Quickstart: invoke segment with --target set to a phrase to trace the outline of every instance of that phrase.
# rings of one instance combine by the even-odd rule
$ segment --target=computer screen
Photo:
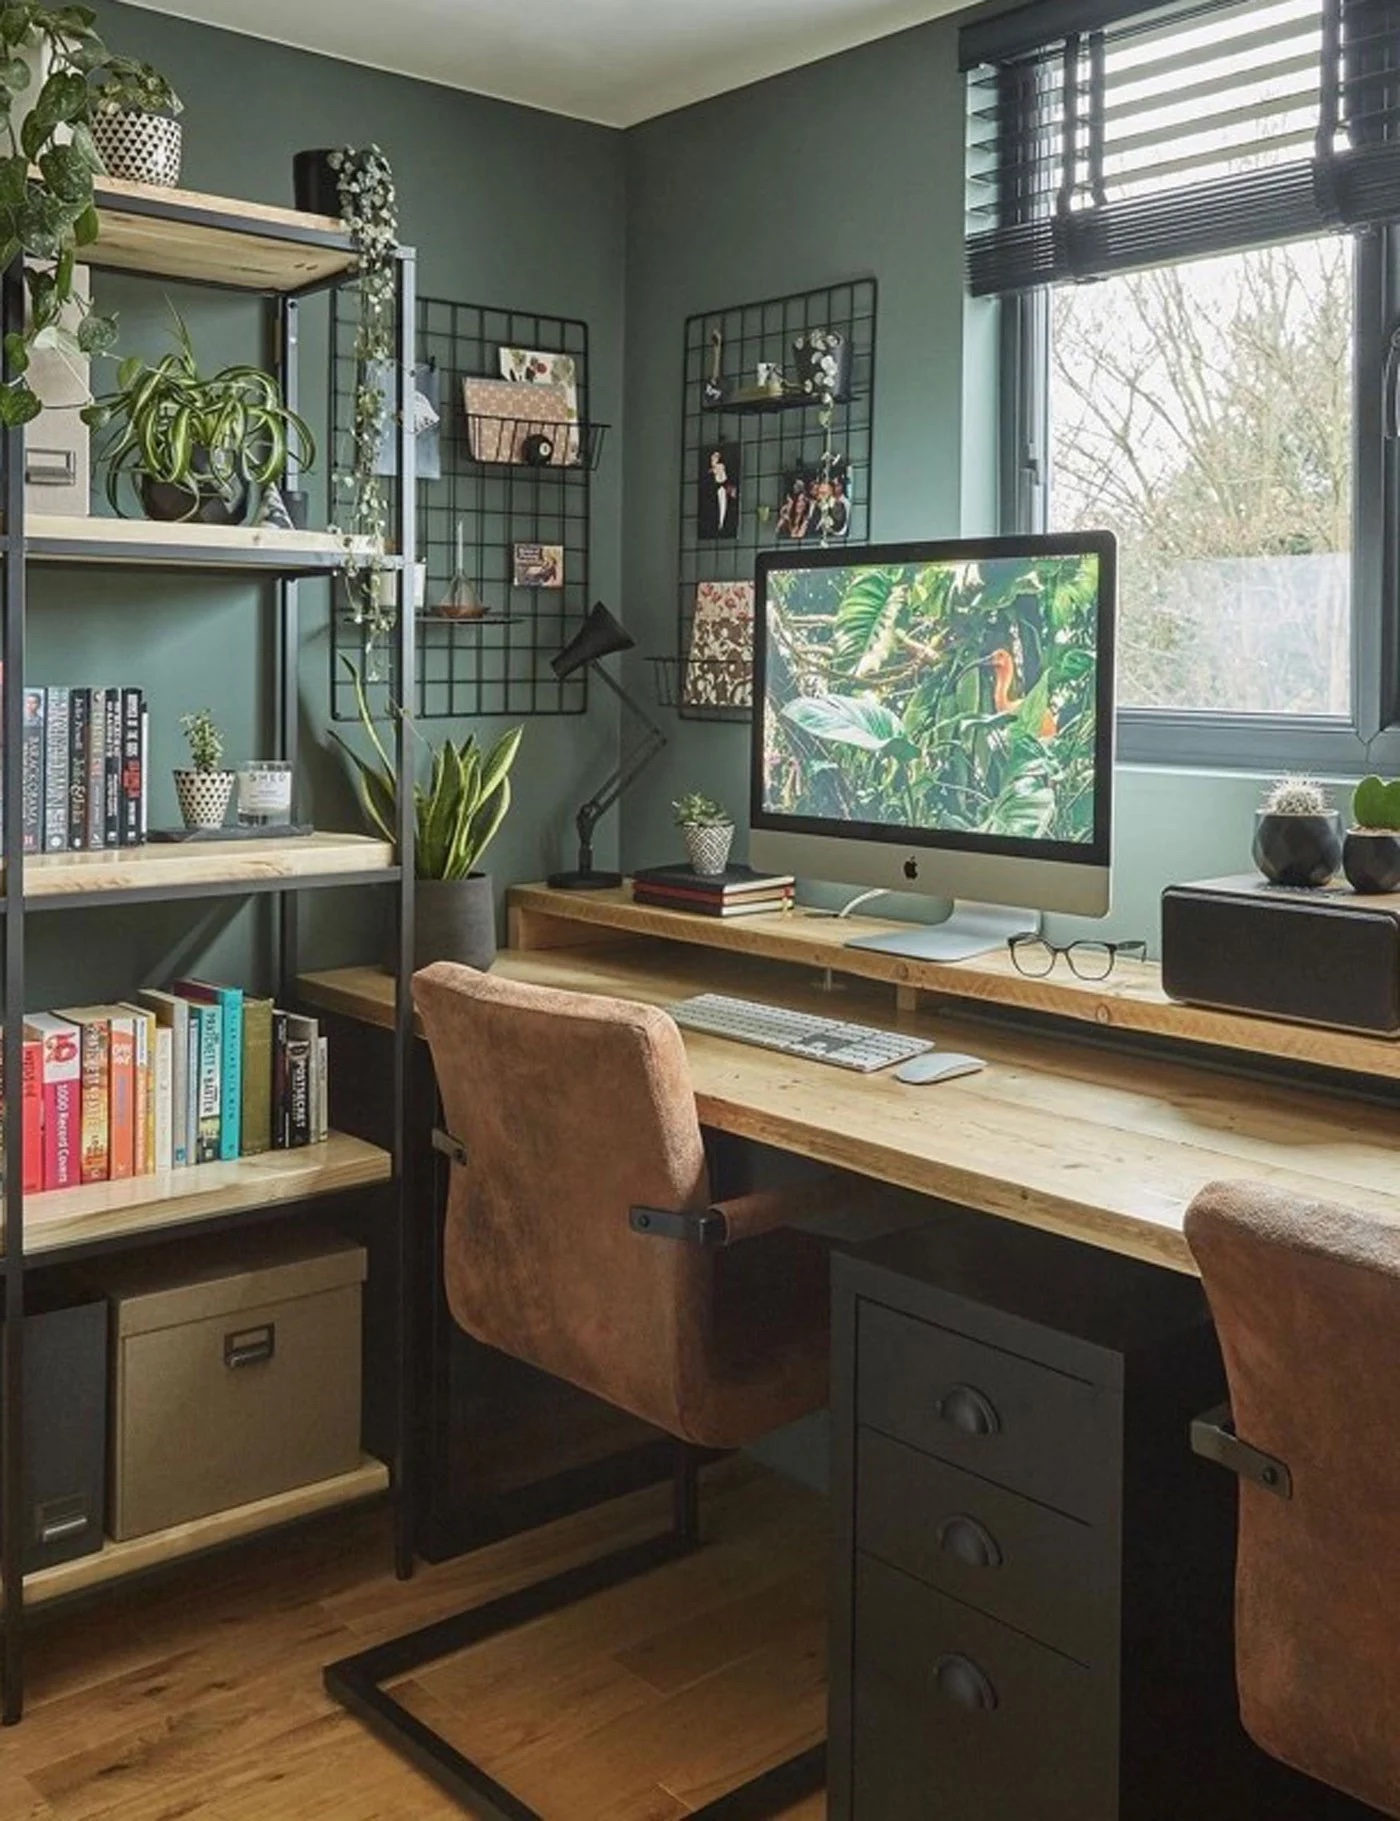
[[[756,594],[755,717],[752,819],[753,829],[918,850],[1107,869],[1112,792],[1114,541],[1108,533],[1059,536],[772,553],[759,558]],[[1053,879],[1004,875],[1020,892],[1006,901],[1067,909]],[[950,865],[932,868],[924,887],[955,894],[973,887]],[[884,883],[889,871],[859,866],[816,875]]]

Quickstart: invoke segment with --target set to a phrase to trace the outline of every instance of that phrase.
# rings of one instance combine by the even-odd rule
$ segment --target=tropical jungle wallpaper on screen
[[[1094,835],[1097,554],[882,566],[778,569],[769,573],[765,697],[764,807],[773,814],[1088,844]]]

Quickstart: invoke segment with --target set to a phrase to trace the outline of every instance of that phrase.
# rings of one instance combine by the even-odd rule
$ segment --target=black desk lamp
[[[578,870],[550,875],[548,885],[562,889],[603,889],[621,886],[623,875],[593,869],[592,837],[598,822],[666,743],[666,736],[599,661],[603,658],[634,647],[635,642],[600,601],[594,605],[578,635],[550,662],[555,675],[562,680],[588,666],[640,723],[644,731],[630,751],[625,751],[619,765],[577,813],[576,826],[579,842]]]

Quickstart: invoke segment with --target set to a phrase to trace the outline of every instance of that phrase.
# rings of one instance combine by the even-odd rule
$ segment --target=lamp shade
[[[558,678],[563,680],[585,666],[602,658],[633,647],[636,642],[616,620],[600,600],[594,604],[584,624],[568,645],[551,660],[551,667]]]

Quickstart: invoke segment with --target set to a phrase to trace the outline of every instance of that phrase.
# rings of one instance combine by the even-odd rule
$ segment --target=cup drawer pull
[[[945,1423],[964,1434],[975,1436],[989,1436],[999,1433],[1002,1427],[999,1412],[989,1398],[981,1391],[970,1385],[958,1384],[945,1393],[937,1405],[938,1414]]]
[[[269,1323],[258,1328],[228,1333],[224,1337],[223,1355],[225,1366],[230,1369],[239,1369],[271,1361],[275,1354],[275,1324]]]
[[[996,1568],[1002,1564],[1003,1557],[1001,1549],[988,1529],[975,1518],[960,1514],[948,1518],[938,1527],[937,1538],[940,1549],[968,1566],[984,1568]]]
[[[934,1680],[940,1694],[954,1704],[975,1711],[993,1711],[998,1706],[996,1692],[986,1673],[971,1659],[959,1653],[949,1653],[939,1658],[934,1669]]]

